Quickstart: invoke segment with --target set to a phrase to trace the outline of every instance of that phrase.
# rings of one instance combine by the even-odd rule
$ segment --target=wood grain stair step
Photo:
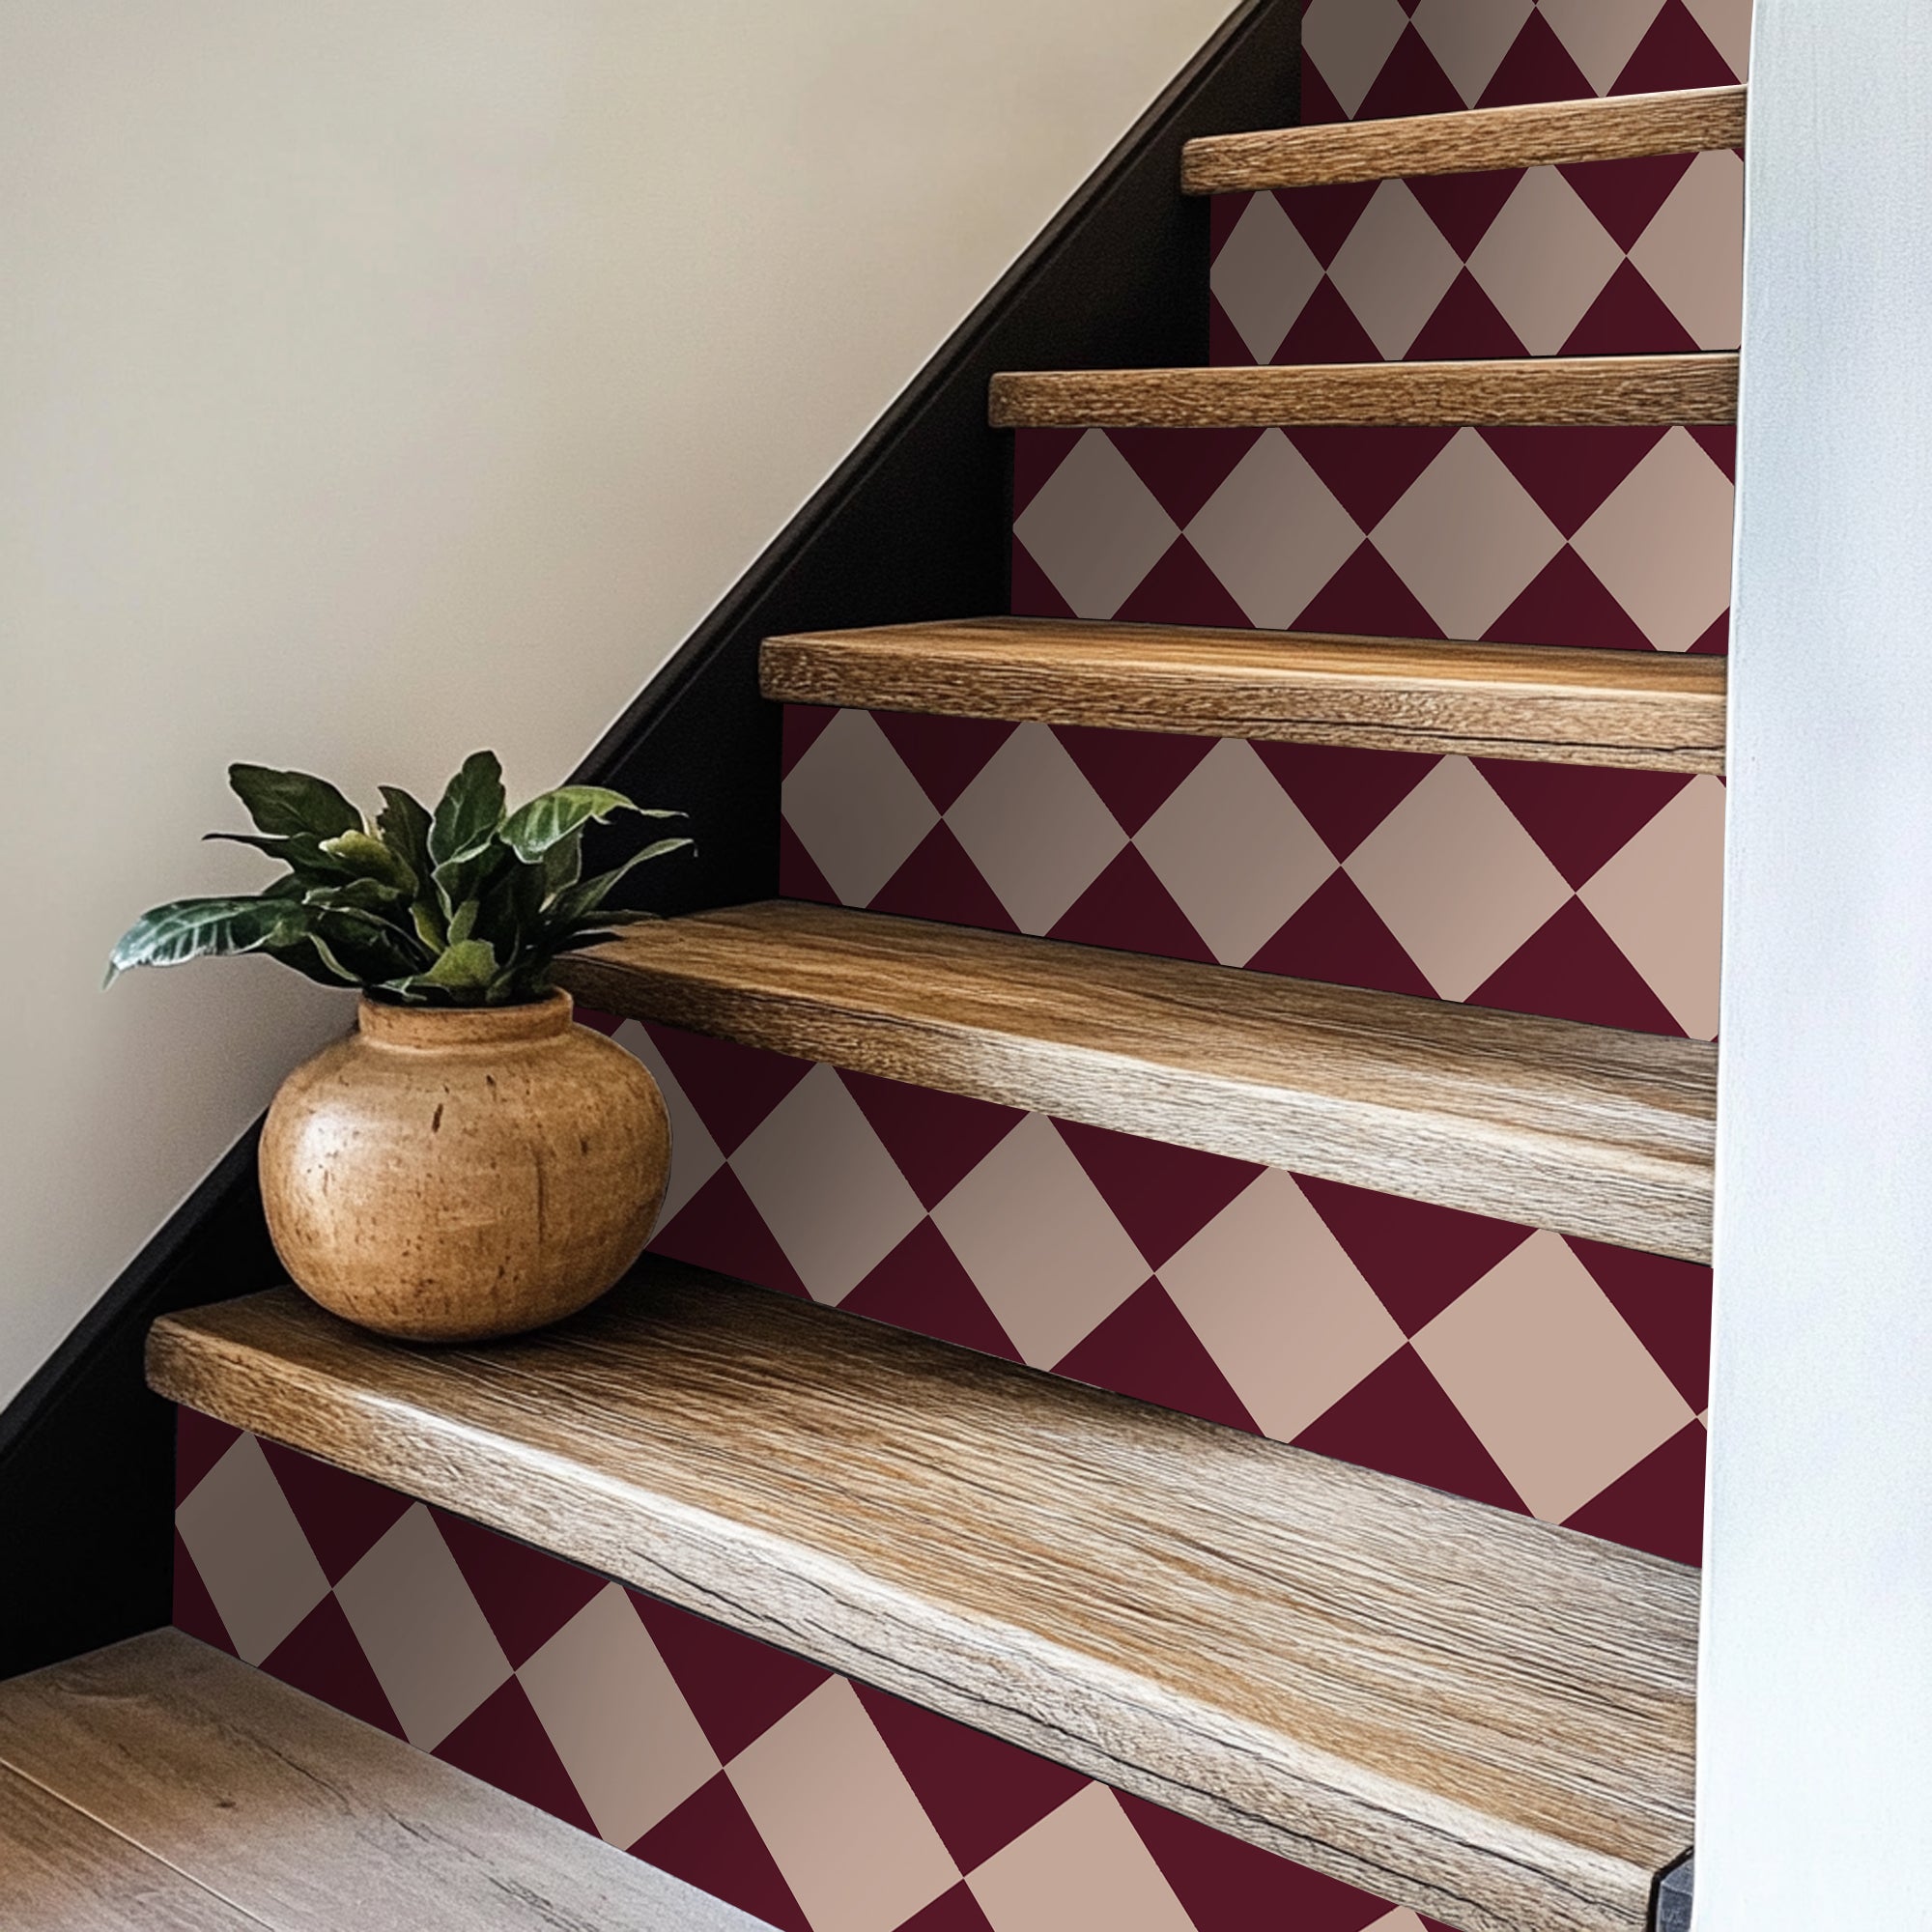
[[[1709,1259],[1716,1050],[1707,1044],[838,908],[775,901],[643,924],[567,962],[558,979],[586,1005],[856,1070],[1565,1233],[1698,1261]]]
[[[1406,640],[1039,619],[987,618],[774,637],[761,649],[761,687],[768,699],[794,703],[1336,746],[1471,754],[1557,763],[1698,773],[1723,771],[1727,667],[1722,659],[1670,654]]]
[[[1198,138],[1183,147],[1182,188],[1191,195],[1249,191],[1676,155],[1742,147],[1746,136],[1747,88],[1727,87],[1520,105]]]
[[[1690,1846],[1697,1577],[1675,1564],[794,1299],[656,1261],[606,1302],[558,1330],[494,1349],[415,1351],[359,1334],[285,1290],[164,1320],[150,1338],[149,1379],[164,1395],[514,1535],[1470,1932],[1637,1932],[1657,1875]]]
[[[758,1920],[375,1728],[348,1717],[179,1632],[161,1631],[0,1684],[0,1923],[13,1932],[551,1932],[633,1926],[642,1932],[772,1932]]]
[[[989,420],[994,428],[1456,425],[1659,426],[1729,424],[1736,421],[1739,357],[1734,352],[1671,355],[1291,366],[1006,372],[991,379]]]

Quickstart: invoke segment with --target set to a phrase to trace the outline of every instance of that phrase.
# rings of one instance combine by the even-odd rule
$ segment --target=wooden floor
[[[153,1331],[149,1378],[159,1393],[533,1543],[1470,1932],[1640,1932],[1655,1876],[1690,1847],[1697,1577],[1679,1565],[677,1264],[652,1261],[635,1282],[562,1328],[498,1348],[413,1351],[349,1329],[288,1290],[166,1319]]]
[[[770,1932],[770,1928],[607,1845],[184,1635],[166,1630],[0,1685],[0,1926],[8,1932]]]
[[[774,1051],[1397,1195],[1694,1261],[1709,1260],[1717,1049],[1710,1044],[800,902],[776,901],[637,925],[612,943],[560,962],[559,980],[588,1005]]]
[[[1723,772],[1727,662],[1712,656],[1344,637],[1054,619],[987,618],[898,625],[770,638],[760,651],[761,692],[776,701],[1147,731],[1693,773]]]

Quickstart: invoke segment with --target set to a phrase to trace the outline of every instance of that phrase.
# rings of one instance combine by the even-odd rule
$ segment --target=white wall
[[[262,876],[238,849],[196,844],[200,831],[240,822],[220,774],[233,757],[319,769],[365,797],[379,779],[433,788],[469,749],[495,744],[524,790],[560,778],[1229,10],[1225,0],[0,0],[0,880],[8,926],[0,977],[0,1403],[9,1398],[266,1100],[282,1070],[346,1019],[343,1002],[261,961],[217,962],[97,988],[109,944],[147,903]]]
[[[1932,12],[1919,0],[1758,0],[1747,151],[1748,225],[1719,1153],[1716,1338],[1695,1884],[1697,1932],[1865,1932],[1932,1925]]]

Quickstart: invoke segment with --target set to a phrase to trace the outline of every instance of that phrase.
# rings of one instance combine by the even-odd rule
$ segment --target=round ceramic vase
[[[668,1119],[656,1082],[632,1055],[574,1021],[571,998],[559,991],[541,1003],[496,1009],[428,1009],[361,1001],[357,1028],[291,1073],[270,1106],[260,1146],[261,1181],[270,1236],[294,1282],[326,1309],[363,1327],[411,1341],[467,1341],[528,1331],[577,1312],[613,1285],[642,1252],[664,1196],[670,1162]]]

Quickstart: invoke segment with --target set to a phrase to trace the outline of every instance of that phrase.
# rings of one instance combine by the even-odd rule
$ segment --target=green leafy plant
[[[306,774],[236,763],[228,778],[257,828],[253,834],[207,834],[255,847],[285,865],[289,872],[256,895],[180,899],[152,909],[124,935],[111,955],[107,983],[130,967],[178,964],[197,957],[262,952],[325,984],[359,987],[380,1000],[412,1005],[464,1007],[511,1005],[543,999],[557,956],[611,937],[613,928],[649,916],[605,906],[610,893],[633,867],[692,845],[686,837],[658,838],[615,868],[585,880],[581,876],[583,828],[622,811],[656,820],[682,817],[678,812],[640,809],[615,790],[584,785],[561,786],[508,810],[498,758],[487,750],[469,756],[432,812],[407,791],[383,785],[384,809],[372,823],[332,784]]]

